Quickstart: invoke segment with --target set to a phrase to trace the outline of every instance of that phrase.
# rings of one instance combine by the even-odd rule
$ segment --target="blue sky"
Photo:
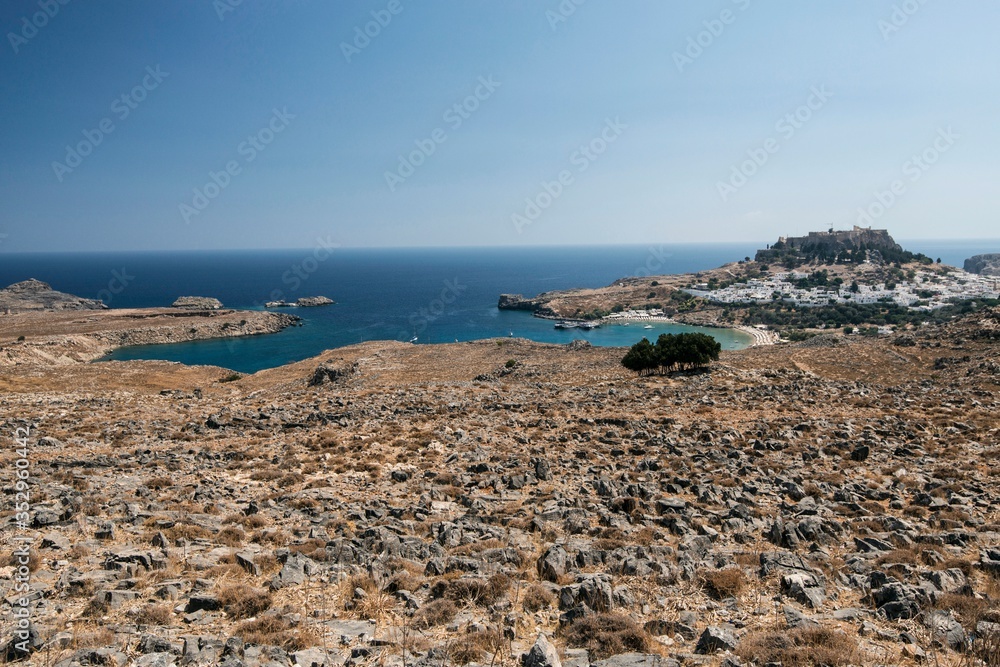
[[[319,237],[346,246],[599,244],[761,240],[869,221],[901,238],[978,238],[999,236],[1000,63],[1000,6],[986,0],[815,0],[716,0],[694,3],[675,0],[340,1],[296,0],[138,1],[16,0],[0,7],[0,99],[0,251],[310,247]]]

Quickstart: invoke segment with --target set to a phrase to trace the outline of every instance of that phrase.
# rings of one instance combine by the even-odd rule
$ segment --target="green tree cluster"
[[[654,346],[646,337],[631,347],[622,360],[623,366],[640,374],[664,373],[668,371],[693,369],[706,366],[712,361],[718,360],[722,345],[709,335],[698,333],[683,333],[681,334],[661,334]]]

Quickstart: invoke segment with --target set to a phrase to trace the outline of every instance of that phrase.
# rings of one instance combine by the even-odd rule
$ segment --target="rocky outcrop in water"
[[[35,279],[31,279],[11,285],[0,291],[0,313],[14,313],[34,311],[73,310],[99,310],[108,308],[101,300],[83,298],[54,290],[49,284]]]
[[[503,294],[499,296],[498,305],[498,309],[503,310],[518,310],[531,312],[540,317],[557,317],[557,313],[548,306],[542,295],[533,299],[528,299],[519,294]]]
[[[190,296],[180,297],[172,303],[172,307],[176,308],[196,310],[217,310],[223,307],[222,302],[215,298]]]
[[[289,302],[284,300],[270,301],[265,303],[266,308],[302,307],[315,307],[335,304],[336,302],[324,296],[316,296],[314,297],[303,297],[294,302]]]

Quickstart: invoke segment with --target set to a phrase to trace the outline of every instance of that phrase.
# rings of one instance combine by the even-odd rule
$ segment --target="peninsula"
[[[300,320],[290,315],[257,311],[241,311],[223,308],[217,300],[198,297],[181,297],[169,308],[109,309],[101,301],[85,299],[53,290],[48,284],[37,280],[28,280],[0,290],[0,306],[5,314],[0,317],[0,366],[62,365],[96,360],[120,347],[276,333]]]

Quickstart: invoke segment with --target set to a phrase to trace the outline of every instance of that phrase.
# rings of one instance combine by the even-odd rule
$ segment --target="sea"
[[[392,249],[317,247],[298,250],[0,254],[0,286],[31,278],[42,280],[58,290],[90,298],[100,298],[112,308],[164,307],[180,296],[217,297],[227,308],[264,309],[264,302],[322,295],[337,301],[331,306],[280,309],[303,318],[301,324],[271,335],[122,348],[109,355],[108,360],[159,359],[194,365],[215,365],[246,374],[309,358],[326,350],[373,340],[393,340],[429,344],[512,336],[547,343],[567,343],[580,338],[596,346],[630,346],[644,337],[654,340],[659,334],[699,331],[712,335],[727,349],[740,349],[751,342],[745,333],[727,329],[704,329],[669,323],[606,325],[590,331],[554,329],[554,322],[533,317],[529,313],[497,310],[497,301],[502,292],[532,296],[552,290],[606,286],[624,277],[685,273],[709,269],[753,255],[764,243],[710,243],[604,246]],[[902,246],[959,267],[971,255],[1000,251],[1000,240],[992,241],[902,241]]]

